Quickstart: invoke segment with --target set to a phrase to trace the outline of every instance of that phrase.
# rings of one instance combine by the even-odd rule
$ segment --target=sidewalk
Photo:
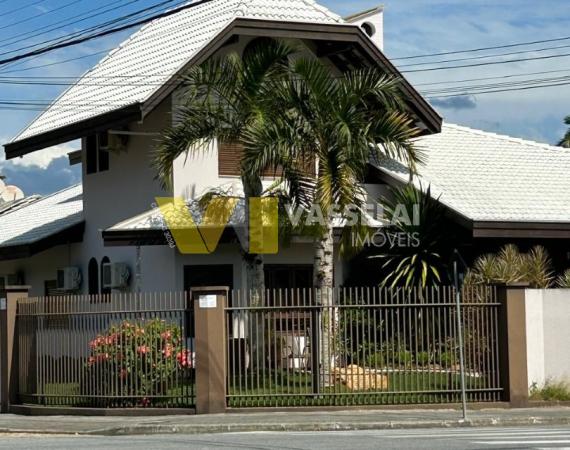
[[[554,407],[556,408],[502,409],[487,409],[470,412],[468,420],[463,423],[460,411],[452,410],[417,410],[382,411],[357,410],[326,412],[296,412],[232,413],[220,415],[196,416],[117,417],[97,417],[55,416],[48,417],[7,415],[0,415],[0,433],[65,434],[116,436],[121,435],[166,434],[191,434],[266,431],[323,431],[454,427],[495,426],[524,426],[536,424],[545,425],[570,425],[570,407]]]

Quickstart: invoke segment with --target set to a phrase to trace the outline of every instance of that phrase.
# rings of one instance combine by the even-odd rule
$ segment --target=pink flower
[[[137,349],[137,353],[145,355],[146,354],[150,352],[150,348],[147,346],[139,346]]]
[[[166,344],[163,350],[162,349],[162,353],[166,358],[170,358],[172,356],[172,352],[173,348],[171,344]]]
[[[166,331],[162,333],[161,332],[161,337],[163,340],[167,340],[167,341],[172,339],[172,335],[171,331]]]
[[[190,368],[192,367],[192,363],[191,352],[188,350],[185,350],[178,352],[176,356],[177,361],[182,368]]]

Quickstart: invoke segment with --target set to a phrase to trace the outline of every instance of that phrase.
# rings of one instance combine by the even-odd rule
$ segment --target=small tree
[[[332,355],[330,345],[335,319],[332,315],[333,297],[334,236],[333,231],[334,209],[342,212],[351,206],[363,206],[366,195],[361,185],[371,159],[388,156],[406,162],[413,171],[420,160],[420,153],[410,140],[420,134],[399,95],[399,81],[375,69],[355,70],[338,77],[320,60],[301,58],[290,63],[287,78],[276,80],[268,84],[269,92],[266,96],[264,120],[252,122],[244,133],[245,145],[244,168],[257,174],[268,168],[280,169],[293,198],[318,212],[321,219],[316,235],[314,249],[314,286],[317,290],[317,301],[326,307],[321,320],[322,336],[320,348],[321,361],[325,382],[329,377]],[[314,161],[316,172],[313,177],[303,169],[309,161]]]
[[[86,377],[83,381],[81,389],[83,395],[103,398],[106,406],[150,406],[168,393],[168,388],[177,388],[176,383],[184,380],[185,370],[193,367],[192,354],[185,348],[180,327],[158,319],[145,322],[136,322],[124,321],[118,325],[111,327],[106,333],[99,335],[90,342],[90,355],[87,360]]]

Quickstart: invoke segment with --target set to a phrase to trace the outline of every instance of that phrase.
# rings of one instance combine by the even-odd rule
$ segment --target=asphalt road
[[[254,433],[203,435],[165,435],[113,437],[0,435],[0,449],[72,449],[76,450],[113,449],[127,450],[158,449],[261,449],[265,450],[282,449],[303,449],[318,450],[345,449],[349,450],[360,449],[535,449],[570,448],[570,427],[535,427],[520,428],[483,428],[373,431],[304,433]]]

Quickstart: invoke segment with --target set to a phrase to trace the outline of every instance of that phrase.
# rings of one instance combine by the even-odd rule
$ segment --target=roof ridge
[[[477,129],[462,125],[455,124],[444,122],[443,125],[445,127],[453,128],[457,130],[485,136],[492,137],[503,140],[508,141],[519,144],[529,145],[558,151],[563,151],[567,150],[561,147],[528,139],[518,138],[504,134]]]
[[[337,15],[339,14],[334,13],[328,8],[318,3],[314,0],[300,0],[304,3],[311,6],[322,13],[326,16],[331,18],[335,20],[340,23],[343,23],[344,21],[341,16]]]
[[[54,197],[65,192],[76,188],[83,185],[81,184],[83,183],[78,183],[73,185],[72,185],[49,194],[44,196],[41,196],[35,203],[44,201]]]
[[[25,198],[30,198],[35,196],[39,197],[31,202],[19,208],[7,211],[1,215],[5,217],[13,213],[23,210],[29,206],[37,204],[46,200],[48,200],[64,192],[79,187],[77,186],[82,186],[82,183],[77,183],[77,184],[61,189],[57,191],[44,196],[42,196],[39,194],[33,194]]]

